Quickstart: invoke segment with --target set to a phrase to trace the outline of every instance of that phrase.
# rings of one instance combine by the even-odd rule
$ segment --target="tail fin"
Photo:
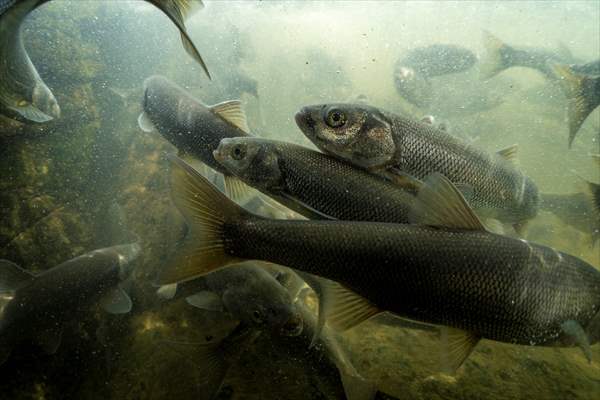
[[[591,104],[588,100],[584,90],[586,83],[587,77],[576,73],[568,66],[564,65],[555,65],[553,69],[558,78],[562,88],[568,100],[569,141],[567,145],[571,148],[573,140],[584,121],[597,105]]]
[[[147,0],[158,8],[169,17],[170,20],[176,25],[180,32],[183,47],[188,54],[198,63],[199,63],[209,79],[212,79],[206,65],[193,42],[188,35],[184,24],[184,20],[193,13],[196,9],[203,8],[203,4],[201,0]]]
[[[485,58],[482,60],[480,68],[481,78],[485,80],[494,76],[508,67],[503,60],[503,53],[512,50],[512,48],[485,29],[483,32],[483,43],[486,50]]]
[[[159,274],[158,284],[162,285],[190,280],[198,276],[203,275],[241,260],[225,253],[225,243],[226,239],[224,229],[226,224],[252,215],[229,199],[223,194],[198,172],[178,157],[171,155],[169,157],[171,168],[171,187],[173,201],[188,223],[190,230],[182,249],[178,253],[167,268]]]

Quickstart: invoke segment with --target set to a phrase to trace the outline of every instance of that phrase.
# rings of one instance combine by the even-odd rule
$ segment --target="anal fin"
[[[442,371],[451,375],[455,373],[468,357],[471,353],[479,341],[480,337],[470,332],[450,327],[442,327],[440,331],[441,335],[442,354]]]

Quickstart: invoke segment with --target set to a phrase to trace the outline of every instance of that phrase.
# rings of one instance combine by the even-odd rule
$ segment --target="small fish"
[[[22,23],[29,13],[50,0],[0,0],[0,60],[4,60],[0,64],[0,114],[22,122],[30,122],[43,123],[60,117],[60,107],[52,92],[43,81],[24,48],[22,36]],[[195,9],[203,6],[201,0],[146,0],[164,12],[179,29],[184,48],[202,67],[206,74],[210,77],[207,68],[198,51],[188,35],[183,22]]]
[[[573,58],[569,51],[562,47],[560,51],[550,51],[545,49],[509,46],[488,31],[483,31],[483,40],[486,51],[486,56],[481,62],[480,72],[483,79],[489,79],[502,71],[512,67],[523,67],[535,69],[544,74],[547,78],[554,79],[554,74],[551,67],[551,64],[572,62]]]
[[[221,139],[226,138],[250,135],[245,114],[241,107],[241,102],[237,100],[226,101],[212,106],[206,106],[183,89],[163,76],[153,76],[145,79],[144,86],[143,110],[138,119],[138,123],[141,129],[147,132],[157,131],[177,148],[180,156],[187,159],[192,158],[200,161],[211,168],[223,174],[225,181],[226,193],[236,199],[244,197],[248,188],[215,161],[212,153],[218,146]]]
[[[273,198],[278,202],[308,218],[317,219],[332,219],[407,223],[410,207],[415,193],[400,188],[392,183],[330,156],[298,145],[266,139],[239,137],[223,139],[214,153],[214,158],[228,170],[248,185]]]
[[[397,60],[394,69],[394,80],[396,89],[401,96],[418,107],[427,107],[433,99],[433,86],[428,78],[454,73],[463,72],[471,68],[477,61],[475,54],[468,49],[453,45],[437,44],[413,49]]]
[[[178,284],[162,286],[158,291],[159,296],[166,299],[185,298],[190,305],[205,310],[220,312],[228,312],[234,318],[249,326],[259,329],[266,329],[290,336],[295,336],[301,333],[303,325],[302,320],[294,305],[290,294],[284,286],[272,275],[256,263],[244,263],[236,268],[223,270],[207,276]]]
[[[419,191],[412,212],[412,225],[347,221],[302,221],[265,219],[249,213],[227,198],[196,171],[179,158],[171,156],[171,180],[173,201],[190,224],[189,246],[159,275],[159,283],[165,284],[188,280],[246,259],[269,261],[334,281],[331,285],[323,284],[330,300],[328,324],[348,328],[386,310],[408,319],[442,326],[442,336],[447,346],[447,371],[455,371],[482,338],[521,345],[560,346],[577,344],[589,355],[588,326],[596,326],[594,321],[600,317],[600,272],[582,260],[541,245],[488,232],[452,183],[438,173],[428,177]]]
[[[590,113],[600,105],[600,59],[598,61],[584,65],[578,66],[555,65],[553,67],[561,87],[567,98],[568,102],[568,114],[569,132],[568,145],[570,149],[574,139],[578,131]],[[592,73],[587,73],[582,71],[589,71]]]
[[[37,275],[31,273],[6,260],[0,260],[0,292],[12,294],[12,299],[3,308],[0,319],[0,364],[7,360],[13,346],[24,340],[30,340],[37,343],[49,354],[55,353],[60,344],[63,324],[78,317],[92,306],[98,303],[108,312],[118,314],[130,312],[132,304],[130,298],[120,287],[120,283],[130,275],[133,262],[140,252],[140,244],[132,243],[95,250],[70,260]]]
[[[382,175],[402,186],[409,187],[418,187],[419,181],[434,172],[443,174],[460,188],[473,206],[481,215],[512,224],[521,224],[536,215],[538,199],[537,188],[531,180],[512,165],[516,154],[517,146],[511,146],[495,154],[489,154],[456,137],[427,124],[364,105],[340,104],[305,106],[296,116],[297,124],[306,136],[321,150],[357,166]]]

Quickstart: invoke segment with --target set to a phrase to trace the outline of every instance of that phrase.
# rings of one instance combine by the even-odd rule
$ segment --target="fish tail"
[[[505,63],[503,58],[503,54],[512,50],[512,48],[485,29],[483,32],[483,43],[486,50],[486,56],[482,60],[480,68],[481,79],[489,79],[508,67]]]
[[[241,260],[236,257],[226,253],[225,245],[228,239],[225,229],[227,225],[243,219],[259,218],[245,210],[228,198],[198,172],[178,157],[170,155],[171,188],[173,201],[188,223],[190,230],[185,242],[174,258],[164,270],[159,273],[158,284],[163,285],[189,280],[227,266]]]
[[[199,52],[189,36],[184,24],[184,20],[192,14],[197,9],[203,8],[203,4],[201,0],[148,0],[166,14],[177,27],[180,32],[182,44],[185,50],[202,68],[210,80],[211,78],[208,69]]]
[[[575,73],[569,66],[563,65],[554,65],[553,69],[564,92],[568,100],[568,109],[569,139],[568,144],[570,149],[575,137],[579,129],[587,117],[593,110],[595,106],[588,99],[585,92],[586,76]]]

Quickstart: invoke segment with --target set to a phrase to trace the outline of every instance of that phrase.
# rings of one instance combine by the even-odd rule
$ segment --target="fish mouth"
[[[295,121],[298,127],[305,133],[309,132],[314,135],[315,127],[315,120],[311,117],[309,112],[303,107],[299,112],[295,114]]]
[[[213,157],[217,162],[222,163],[227,160],[227,149],[231,141],[229,138],[225,138],[220,141],[220,142],[216,149],[212,151]]]
[[[294,337],[300,335],[303,330],[303,320],[300,314],[295,314],[281,327],[280,331],[282,335],[290,337]]]

